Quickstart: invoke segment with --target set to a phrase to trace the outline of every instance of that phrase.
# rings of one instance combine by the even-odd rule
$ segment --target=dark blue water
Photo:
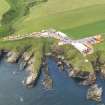
[[[55,62],[53,60],[49,59],[48,61],[49,69],[49,74],[50,72],[52,79],[53,77],[54,84],[53,89],[49,90],[44,89],[42,85],[42,81],[43,77],[42,73],[41,76],[36,87],[31,89],[29,89],[25,88],[21,82],[24,78],[26,74],[25,71],[23,71],[19,70],[19,65],[11,64],[9,64],[3,61],[0,64],[0,105],[97,105],[95,102],[89,101],[86,100],[86,92],[87,88],[82,86],[79,86],[75,81],[71,79],[67,76],[66,72],[62,72],[59,70],[58,69]],[[99,80],[98,78],[97,82],[105,89],[105,81],[103,80]],[[105,101],[104,98],[105,100],[105,93],[103,99]]]

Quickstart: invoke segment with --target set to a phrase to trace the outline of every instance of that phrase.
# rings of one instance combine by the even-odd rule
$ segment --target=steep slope
[[[10,7],[7,12],[6,12],[3,14],[2,15],[1,23],[0,32],[0,36],[2,36],[14,33],[16,30],[17,29],[13,27],[13,24],[21,18],[27,16],[29,13],[30,8],[34,6],[35,5],[45,2],[47,1],[45,0],[36,0],[38,1],[34,0],[6,0],[6,1]]]
[[[7,12],[10,7],[8,3],[4,0],[0,0],[0,21],[2,17],[2,15],[6,12]]]

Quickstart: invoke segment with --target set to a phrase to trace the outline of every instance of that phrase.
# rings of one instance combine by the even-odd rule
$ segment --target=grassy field
[[[31,7],[28,15],[23,15],[25,12],[25,10],[29,1],[30,0],[5,0],[6,4],[10,5],[11,7],[11,9],[15,10],[14,17],[13,19],[9,21],[8,18],[4,19],[6,21],[7,19],[7,24],[5,25],[12,23],[12,26],[16,34],[17,33],[21,33],[19,34],[26,33],[36,31],[41,31],[39,30],[50,28],[54,28],[58,30],[60,30],[66,33],[70,36],[75,38],[79,38],[91,35],[98,33],[102,33],[105,32],[104,25],[105,27],[105,15],[104,11],[105,7],[105,1],[103,0],[98,1],[96,0],[86,0],[88,1],[80,0],[66,0],[66,2],[63,2],[63,0],[48,0],[48,1],[43,3],[39,3],[37,6],[35,3],[35,5]],[[8,6],[3,5],[5,12],[7,8]],[[2,10],[2,5],[0,8],[1,8],[0,11],[2,11],[2,15],[4,13]],[[33,0],[31,1],[36,1],[34,0]],[[15,2],[15,6],[14,4]],[[8,34],[7,32],[6,34]]]
[[[19,15],[18,11],[21,11],[18,9],[20,8],[22,12],[21,5],[19,4],[21,4],[23,3],[18,4],[20,3],[17,2],[13,0],[0,0],[1,4],[0,2],[0,17],[1,15],[0,22],[1,26],[0,27],[0,36],[4,35],[8,33],[8,34],[12,32],[10,31],[13,31],[12,23],[14,19],[18,17]],[[19,8],[17,6],[13,5],[15,4],[19,5]]]
[[[11,33],[19,34],[23,34],[35,31],[40,31],[44,29],[53,28],[64,32],[69,36],[75,39],[77,39],[96,34],[105,32],[105,11],[104,13],[105,7],[105,0],[99,0],[101,1],[93,0],[85,0],[87,1],[81,0],[66,0],[64,3],[64,0],[44,0],[36,2],[36,0],[10,0],[3,0],[5,1],[7,5],[10,5],[11,9],[5,14],[1,22],[2,22],[2,26],[0,28],[0,35],[7,35]],[[105,48],[104,50],[105,40],[103,43],[95,46],[95,53],[87,57],[83,57],[78,51],[71,47],[71,48],[65,46],[65,53],[64,55],[69,59],[71,59],[70,63],[79,68],[82,70],[88,71],[92,71],[93,69],[91,63],[92,62],[84,63],[84,60],[88,58],[91,61],[96,58],[97,54],[96,54],[99,50],[101,53],[101,60],[104,61],[105,55],[104,57]],[[14,48],[12,44],[11,43],[13,42],[5,42],[8,44],[1,43],[1,47],[3,46],[7,48],[7,46],[11,49],[16,49],[16,45]],[[43,44],[40,46],[37,46],[37,43],[34,43],[32,49],[36,46],[38,52],[35,54],[38,56],[43,54],[40,54]],[[2,6],[0,6],[0,16],[8,10],[8,6],[7,6],[3,6],[5,11],[1,10]],[[22,42],[15,42],[15,43],[19,43],[18,46],[24,47],[24,44],[21,43],[24,42],[27,46],[28,40],[23,41],[22,39]],[[41,39],[39,42],[38,40],[39,45],[42,43]],[[37,42],[36,40],[32,41],[30,40],[30,42]],[[41,63],[35,63],[38,65]],[[74,54],[78,56],[76,56],[72,55]],[[47,42],[45,41],[43,42],[45,43]],[[104,34],[103,34],[103,38],[104,36]]]
[[[3,14],[7,12],[10,7],[8,3],[4,0],[0,0],[0,21],[1,19]]]
[[[79,1],[73,0],[68,0],[62,4],[63,0],[48,0],[48,2],[41,4],[37,6],[34,6],[30,11],[30,15],[29,15],[18,20],[14,25],[14,26],[17,30],[18,33],[22,33],[35,31],[39,31],[43,29],[52,28],[56,28],[54,29],[60,30],[67,33],[69,36],[70,34],[74,37],[78,38],[82,36],[83,36],[83,34],[88,36],[89,35],[98,33],[103,32],[105,32],[102,28],[104,28],[105,25],[103,23],[105,19],[104,8],[105,10],[105,1],[101,0],[102,1],[90,0],[85,1],[81,0],[77,0]],[[84,28],[81,28],[82,27]]]

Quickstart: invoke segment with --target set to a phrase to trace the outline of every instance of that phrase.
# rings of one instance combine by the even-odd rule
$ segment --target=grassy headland
[[[14,0],[4,0],[10,7],[8,11],[7,11],[7,7],[6,10],[1,15],[2,17],[1,21],[0,34],[2,36],[7,35],[12,33],[17,34],[23,34],[35,31],[40,31],[44,29],[50,28],[54,28],[61,31],[66,33],[69,36],[75,39],[77,39],[90,36],[96,34],[100,33],[104,33],[105,31],[104,26],[105,28],[105,16],[104,12],[105,8],[105,1],[103,0],[99,1],[95,0],[86,0],[88,1],[80,0],[66,0],[66,2],[63,1],[65,0]],[[105,50],[104,46],[105,44],[105,40],[103,43],[95,46],[95,50],[94,54],[84,57],[74,48],[71,46],[63,46],[64,51],[64,55],[69,62],[75,67],[81,69],[79,70],[88,71],[93,71],[93,67],[91,62],[94,61],[94,63],[99,55],[100,55],[100,61],[104,62],[105,58],[104,54]],[[36,39],[22,39],[24,40],[16,41],[0,42],[0,48],[4,48],[17,51],[22,49],[25,46],[31,46],[29,50],[30,51],[36,50],[35,51],[35,58],[37,62],[34,64],[37,71],[41,62],[41,58],[43,54],[43,47],[47,46],[46,47],[46,51],[50,50],[51,45],[47,39]],[[88,62],[84,62],[86,58],[90,61]]]

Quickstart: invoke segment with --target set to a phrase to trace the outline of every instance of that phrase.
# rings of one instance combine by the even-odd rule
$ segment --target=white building
[[[77,42],[72,42],[72,45],[82,53],[85,53],[83,52],[88,50],[88,46],[87,48],[84,44]]]

